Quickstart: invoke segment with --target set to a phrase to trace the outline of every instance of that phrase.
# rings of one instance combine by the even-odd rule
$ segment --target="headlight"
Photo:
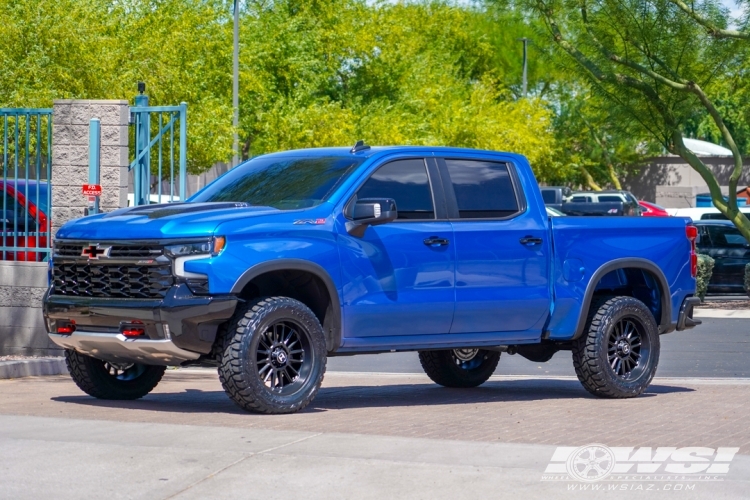
[[[201,255],[208,255],[215,256],[222,252],[226,242],[225,237],[219,236],[207,241],[202,242],[171,245],[165,247],[165,253],[171,257],[175,257]]]

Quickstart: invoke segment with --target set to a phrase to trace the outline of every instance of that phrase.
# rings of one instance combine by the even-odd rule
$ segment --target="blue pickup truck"
[[[548,217],[536,180],[526,158],[517,154],[439,147],[370,147],[360,142],[353,147],[289,151],[256,157],[236,167],[183,203],[132,207],[71,221],[60,228],[54,242],[50,287],[44,299],[44,315],[50,338],[64,349],[70,373],[79,387],[94,398],[135,399],[148,394],[160,381],[167,365],[215,365],[228,396],[247,411],[289,414],[311,403],[321,385],[328,356],[417,350],[424,370],[433,381],[447,387],[475,387],[486,381],[496,369],[501,353],[517,354],[536,362],[548,361],[557,351],[571,351],[575,369],[583,386],[596,397],[623,398],[640,395],[650,384],[658,364],[661,334],[695,327],[696,228],[683,218]]]

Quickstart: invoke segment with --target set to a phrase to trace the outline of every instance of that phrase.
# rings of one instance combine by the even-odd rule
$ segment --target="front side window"
[[[395,200],[398,213],[398,219],[415,219],[419,220],[434,219],[435,215],[429,180],[424,159],[409,159],[390,162],[378,169],[362,186],[357,193],[358,199],[369,198],[390,198]]]
[[[189,202],[245,202],[251,205],[264,206],[285,210],[313,207],[325,201],[351,172],[366,159],[355,157],[295,157],[289,158],[259,157],[235,168],[190,198]]]
[[[519,212],[519,205],[511,178],[506,164],[488,161],[468,160],[446,160],[446,165],[455,194],[460,219],[502,218],[511,216]]]
[[[586,196],[575,196],[570,200],[573,202],[591,202],[590,197]]]

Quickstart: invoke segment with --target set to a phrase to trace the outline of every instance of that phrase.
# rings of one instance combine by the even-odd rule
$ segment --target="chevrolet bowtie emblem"
[[[93,244],[83,248],[81,255],[83,257],[88,257],[89,260],[97,260],[100,256],[104,257],[108,257],[112,246],[101,247],[97,244]]]

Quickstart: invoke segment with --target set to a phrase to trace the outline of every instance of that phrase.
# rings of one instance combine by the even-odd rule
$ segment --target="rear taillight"
[[[696,226],[688,225],[686,228],[686,236],[691,244],[690,258],[691,272],[692,277],[697,277],[698,257],[696,251],[696,242],[698,231]]]

